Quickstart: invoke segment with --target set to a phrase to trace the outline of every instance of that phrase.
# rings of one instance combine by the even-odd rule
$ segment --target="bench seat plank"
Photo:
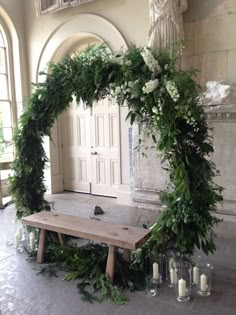
[[[123,225],[82,218],[77,216],[67,215],[56,212],[43,211],[23,218],[22,223],[38,228],[59,233],[73,236],[104,243],[114,246],[134,250],[140,246],[152,235],[150,230]]]

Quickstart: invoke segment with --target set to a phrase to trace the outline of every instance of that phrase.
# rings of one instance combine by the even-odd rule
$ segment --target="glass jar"
[[[145,277],[146,285],[146,292],[148,295],[153,297],[156,296],[157,292],[157,289],[158,283],[156,279],[152,279],[154,278],[150,275]]]
[[[176,297],[179,302],[186,302],[190,300],[192,278],[191,273],[192,275],[192,267],[191,263],[183,259],[181,259],[174,264],[173,262],[171,271],[173,270],[173,283],[175,290]]]
[[[179,256],[177,252],[175,251],[168,251],[166,255],[166,279],[168,283],[168,286],[172,288],[177,282],[176,265],[177,261],[179,261]]]
[[[211,264],[207,263],[206,264],[199,266],[199,280],[197,286],[197,291],[200,296],[209,296],[211,295],[212,281],[212,277],[213,267]]]

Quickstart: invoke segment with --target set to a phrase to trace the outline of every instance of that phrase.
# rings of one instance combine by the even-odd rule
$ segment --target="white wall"
[[[34,1],[30,0],[23,0],[21,1],[24,5],[24,12],[26,27],[26,37],[27,39],[26,46],[28,54],[29,70],[29,75],[30,81],[35,81],[36,77],[36,69],[39,56],[44,44],[50,35],[56,28],[69,19],[74,16],[83,13],[89,13],[96,14],[103,17],[109,21],[122,33],[128,44],[135,43],[138,45],[144,45],[147,43],[148,23],[149,19],[148,6],[148,0],[96,0],[93,2],[76,7],[70,8],[51,14],[37,17],[36,14]]]

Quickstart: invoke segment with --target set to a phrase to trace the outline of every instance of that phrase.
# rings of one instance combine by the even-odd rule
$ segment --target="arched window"
[[[0,23],[0,163],[9,162],[13,160],[13,156],[14,152],[13,151],[12,138],[13,130],[12,97],[10,79],[9,54],[7,42],[7,38],[3,28]]]
[[[12,141],[13,131],[13,124],[14,118],[13,111],[13,104],[12,100],[15,99],[13,95],[14,86],[12,83],[13,79],[10,74],[13,68],[13,64],[10,65],[9,58],[9,50],[7,38],[6,34],[2,25],[0,23],[0,208],[4,208],[4,204],[8,202],[9,188],[9,182],[8,178],[10,174],[11,163],[14,158],[14,149]]]

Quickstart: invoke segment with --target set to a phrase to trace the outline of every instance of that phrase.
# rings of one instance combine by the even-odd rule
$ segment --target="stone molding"
[[[212,106],[205,105],[204,108],[206,115],[208,121],[228,121],[230,122],[236,120],[236,105],[210,105]]]

